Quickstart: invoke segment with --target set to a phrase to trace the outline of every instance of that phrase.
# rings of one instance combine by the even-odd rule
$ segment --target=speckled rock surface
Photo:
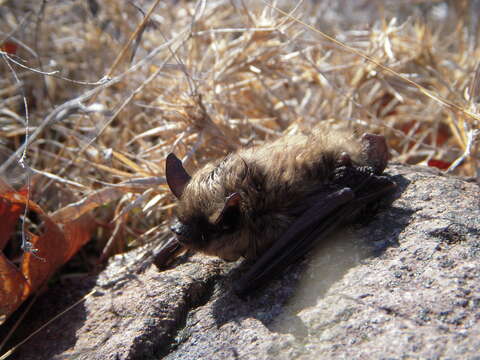
[[[50,326],[19,351],[18,356],[22,359],[74,358],[79,359],[384,359],[480,359],[480,193],[478,185],[457,178],[442,176],[428,169],[392,165],[387,169],[399,186],[396,193],[378,205],[376,211],[368,210],[357,223],[340,231],[320,245],[308,260],[289,268],[286,274],[243,301],[232,292],[232,285],[246,269],[245,265],[227,264],[215,259],[197,255],[167,271],[159,272],[152,265],[142,273],[130,272],[128,263],[118,257],[96,281],[96,295]],[[57,348],[51,346],[41,355],[34,348],[51,341],[52,333],[56,335]]]

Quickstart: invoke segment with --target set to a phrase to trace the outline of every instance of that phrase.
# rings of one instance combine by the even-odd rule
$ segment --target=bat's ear
[[[227,197],[223,208],[221,212],[215,221],[215,225],[220,225],[226,228],[232,227],[237,219],[238,213],[240,206],[241,196],[237,191]]]
[[[191,178],[184,168],[181,161],[172,153],[167,156],[166,163],[166,177],[167,183],[170,189],[174,195],[178,198],[180,198],[186,185],[187,185]]]

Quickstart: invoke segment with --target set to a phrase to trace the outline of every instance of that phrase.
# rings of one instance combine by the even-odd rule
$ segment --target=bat
[[[190,176],[184,168],[181,161],[172,153],[166,158],[166,177],[168,186],[177,199],[176,220],[170,228],[175,236],[160,253],[165,258],[185,248],[220,257],[227,261],[235,261],[241,257],[254,261],[253,267],[234,285],[237,294],[243,296],[266,283],[290,264],[305,256],[315,245],[339,226],[352,221],[365,206],[381,198],[396,186],[389,177],[382,175],[388,161],[388,149],[384,136],[367,133],[360,137],[345,129],[339,130],[315,128],[308,134],[288,135],[263,145],[239,150],[221,159],[209,163]]]

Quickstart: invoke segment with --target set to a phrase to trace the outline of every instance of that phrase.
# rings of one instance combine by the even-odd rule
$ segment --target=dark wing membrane
[[[264,254],[258,260],[253,266],[235,286],[235,290],[239,296],[244,296],[254,289],[264,285],[275,276],[282,272],[287,266],[303,257],[320,241],[341,225],[352,221],[363,207],[377,200],[395,187],[394,183],[386,177],[369,175],[353,188],[347,187],[334,191],[327,195],[323,194],[319,196],[315,204],[298,218],[287,232]]]

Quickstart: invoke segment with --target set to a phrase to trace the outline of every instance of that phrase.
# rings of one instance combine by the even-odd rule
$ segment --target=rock
[[[480,192],[477,184],[422,168],[391,165],[388,170],[398,185],[397,192],[377,206],[376,211],[367,210],[358,223],[343,229],[327,240],[306,260],[289,268],[286,274],[243,301],[232,292],[232,285],[246,269],[245,265],[228,264],[216,259],[198,255],[183,260],[174,268],[159,273],[153,265],[140,273],[132,272],[128,256],[117,256],[96,281],[96,294],[53,323],[20,349],[18,353],[20,359],[74,358],[79,359],[349,359],[451,358],[474,359],[480,354]],[[61,289],[68,294],[68,286]]]

